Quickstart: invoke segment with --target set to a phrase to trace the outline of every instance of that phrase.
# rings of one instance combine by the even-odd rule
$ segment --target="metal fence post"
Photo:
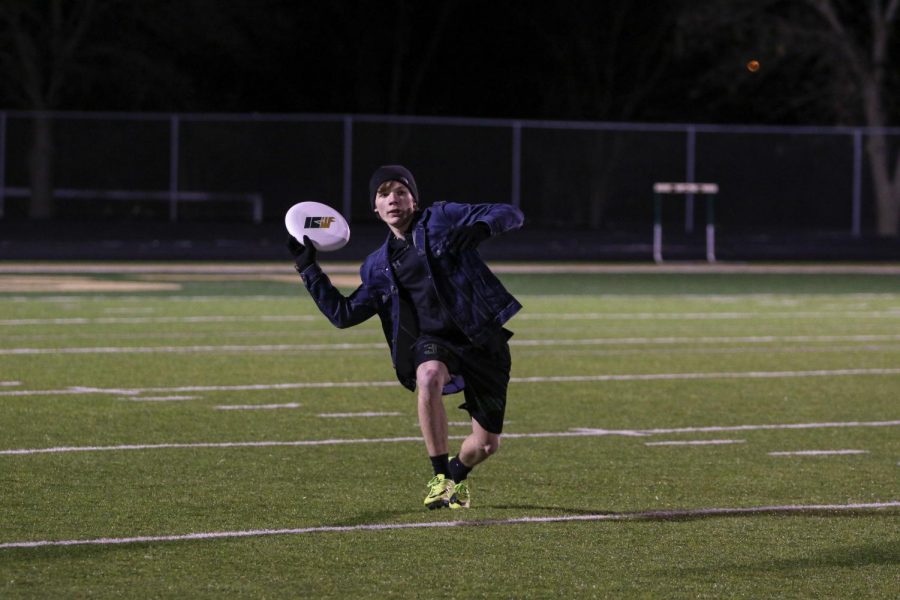
[[[349,115],[344,117],[343,122],[343,151],[342,194],[342,205],[343,209],[342,213],[348,222],[352,222],[352,177],[353,167],[352,163],[353,151],[353,117]]]
[[[169,217],[170,221],[177,221],[178,215],[178,194],[179,182],[179,119],[178,115],[173,114],[170,118],[170,158],[169,189]]]
[[[716,262],[715,251],[715,227],[714,204],[716,193],[707,194],[706,207],[707,216],[706,221],[706,252],[707,260],[710,264]]]
[[[517,208],[521,208],[521,121],[514,121],[512,125],[512,149],[511,198],[511,204]]]
[[[654,209],[653,232],[653,258],[655,263],[659,264],[663,262],[662,253],[662,202],[661,193],[657,190],[657,186],[654,186]]]
[[[6,129],[7,115],[5,111],[0,111],[0,219],[5,215],[5,192],[6,184],[5,180],[6,148]]]
[[[696,160],[696,127],[689,125],[686,130],[686,175],[685,182],[695,182]],[[689,234],[693,233],[694,219],[694,193],[687,193],[685,201],[685,233]]]
[[[853,169],[852,192],[852,205],[851,210],[852,218],[851,233],[853,237],[857,238],[861,237],[861,213],[862,191],[862,156],[863,152],[862,133],[862,129],[856,128],[853,132]]]

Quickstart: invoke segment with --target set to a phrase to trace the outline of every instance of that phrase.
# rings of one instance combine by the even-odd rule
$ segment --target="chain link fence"
[[[601,123],[343,115],[221,115],[34,112],[0,112],[0,205],[4,219],[26,218],[34,184],[31,168],[40,160],[52,179],[56,215],[61,218],[279,221],[291,204],[312,199],[337,207],[355,224],[375,220],[367,195],[367,177],[379,164],[404,163],[415,173],[423,201],[510,202],[521,207],[532,225],[616,231],[647,231],[653,220],[653,183],[661,181],[714,182],[720,185],[715,218],[721,230],[747,234],[766,232],[840,232],[864,237],[875,228],[874,199],[864,152],[866,130],[851,128],[768,127]],[[689,232],[704,221],[703,206],[691,197],[667,200],[662,217],[667,224]],[[50,124],[43,153],[35,151],[36,127],[40,120]]]

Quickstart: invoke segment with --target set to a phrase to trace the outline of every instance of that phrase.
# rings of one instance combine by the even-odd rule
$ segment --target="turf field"
[[[421,505],[430,468],[417,428],[414,396],[396,384],[377,321],[351,329],[335,330],[317,311],[288,265],[181,265],[174,269],[143,265],[57,267],[3,265],[0,273],[0,598],[434,597],[543,598],[608,597],[889,598],[900,590],[900,269],[705,269],[509,267],[501,277],[526,307],[512,322],[513,375],[502,451],[472,474],[473,508],[427,512]],[[452,435],[459,440],[468,427],[453,397],[447,399]],[[330,270],[345,289],[353,289],[353,273],[336,265]]]

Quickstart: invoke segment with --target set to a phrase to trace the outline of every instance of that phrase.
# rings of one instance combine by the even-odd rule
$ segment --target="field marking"
[[[217,410],[267,410],[290,409],[295,409],[301,406],[299,403],[295,403],[276,404],[246,405],[218,405],[214,407]]]
[[[0,455],[20,455],[68,453],[77,452],[114,451],[158,450],[165,449],[233,448],[292,447],[383,443],[422,442],[422,437],[405,436],[407,437],[379,438],[338,439],[286,441],[232,442],[165,443],[161,444],[131,444],[108,446],[94,446],[60,447],[33,449],[0,450]],[[451,439],[463,439],[465,436],[451,436]]]
[[[0,549],[81,546],[100,546],[142,543],[158,543],[256,537],[266,536],[315,534],[462,527],[489,527],[509,525],[584,522],[660,520],[671,520],[770,514],[803,514],[881,511],[900,508],[900,501],[839,504],[782,505],[741,507],[720,507],[670,510],[666,509],[628,512],[500,519],[438,521],[412,523],[377,523],[342,526],[318,526],[298,528],[204,532],[174,535],[93,538],[87,539],[14,541],[0,543]]]
[[[277,344],[255,345],[204,345],[182,346],[128,346],[82,347],[30,348],[0,348],[0,355],[37,355],[60,354],[145,354],[168,353],[178,354],[187,353],[205,353],[228,352],[247,353],[262,352],[313,351],[336,350],[382,349],[386,347],[385,342],[377,343],[312,344]]]
[[[747,343],[752,344],[783,343],[881,342],[886,341],[900,341],[900,334],[867,334],[863,335],[733,336],[702,336],[698,337],[682,336],[651,337],[599,338],[521,339],[511,340],[510,345],[516,347],[642,345],[711,344]],[[375,350],[385,349],[385,342],[366,343],[288,344],[242,344],[166,346],[122,346],[30,348],[26,347],[0,348],[0,355],[101,354],[201,353],[234,352],[242,353],[253,352]]]
[[[200,398],[199,396],[172,395],[174,396],[148,396],[140,397],[128,396],[117,398],[117,400],[135,402],[157,402],[180,401],[194,400]]]
[[[0,326],[56,325],[137,324],[184,323],[266,322],[297,322],[320,321],[324,317],[312,315],[267,315],[245,316],[208,315],[204,316],[190,316],[178,317],[172,316],[150,317],[81,317],[4,319],[0,320]]]
[[[900,375],[900,368],[878,368],[866,369],[847,369],[792,371],[701,372],[587,375],[516,377],[510,378],[510,383],[519,384],[550,383],[655,381],[666,380],[752,379],[802,378],[813,377],[838,377]],[[301,382],[270,384],[253,384],[218,386],[187,386],[132,388],[104,388],[85,386],[73,386],[64,389],[48,390],[0,390],[0,397],[21,396],[50,396],[95,394],[138,395],[144,393],[181,393],[204,392],[259,391],[309,389],[323,389],[389,387],[400,385],[394,381],[346,381],[342,382]]]
[[[676,262],[659,265],[652,263],[617,264],[569,262],[538,263],[521,261],[509,262],[490,261],[490,268],[497,273],[510,273],[593,274],[604,273],[621,274],[664,273],[765,274],[861,274],[900,275],[900,265],[890,263],[830,264],[736,263],[719,261],[713,264],[705,262]],[[246,274],[256,276],[263,274],[286,274],[295,277],[289,263],[282,261],[265,262],[163,263],[122,264],[96,261],[72,263],[63,261],[53,262],[22,262],[0,264],[0,274],[48,274],[55,273],[100,274],[171,273],[222,274]],[[359,274],[359,261],[326,261],[322,266],[327,273]]]
[[[900,368],[886,368],[884,369],[847,369],[825,370],[791,371],[758,371],[736,372],[680,373],[656,373],[640,374],[555,376],[512,378],[510,383],[548,383],[630,381],[683,380],[733,379],[805,378],[810,377],[839,376],[886,375],[900,375]]]
[[[13,387],[20,386],[22,382],[16,381],[0,381],[0,387]]]
[[[703,312],[669,313],[650,312],[634,313],[531,313],[525,312],[516,316],[517,320],[709,320],[720,319],[724,320],[774,318],[808,318],[817,319],[827,317],[881,318],[900,318],[900,310],[887,309],[866,311],[792,311],[770,312]],[[191,323],[307,322],[323,321],[324,317],[317,315],[266,315],[252,316],[202,315],[201,316],[115,317],[76,317],[0,319],[0,326],[65,325]]]
[[[866,421],[832,422],[799,423],[789,424],[771,424],[693,427],[667,428],[658,428],[634,430],[613,430],[586,428],[575,428],[571,431],[587,434],[600,435],[650,436],[664,434],[699,433],[781,430],[795,430],[855,427],[883,427],[900,426],[900,419],[890,421]]]
[[[798,297],[804,295],[789,292],[731,293],[672,293],[652,294],[658,300],[672,299],[710,302],[715,303],[760,302],[769,307],[774,302],[790,306],[799,304]],[[44,295],[23,296],[11,295],[4,296],[0,291],[0,302],[23,303],[41,302],[67,305],[72,308],[92,302],[116,301],[123,303],[146,303],[149,298],[145,295],[106,295],[102,294]],[[296,296],[292,295],[254,294],[250,295],[238,294],[220,294],[218,295],[177,295],[157,296],[152,298],[153,302],[194,306],[200,303],[213,303],[217,305],[225,300],[264,302],[281,302],[287,300],[296,303]],[[868,302],[874,300],[896,299],[900,294],[894,292],[874,291],[824,294],[816,294],[817,298],[831,300]],[[584,295],[576,293],[556,294],[522,293],[521,298],[532,300],[584,299]],[[617,300],[628,302],[632,300],[645,301],[649,295],[638,293],[609,294]],[[291,315],[291,317],[319,321],[324,318],[320,315]],[[827,309],[823,314],[835,314],[834,309]],[[887,311],[896,314],[896,309],[892,308]]]
[[[795,311],[773,312],[701,312],[679,313],[598,313],[594,312],[586,313],[523,313],[515,317],[519,320],[694,320],[729,320],[775,318],[781,319],[806,318],[818,319],[826,317],[838,317],[879,318],[883,317],[900,318],[900,311],[892,309],[872,311]]]
[[[509,342],[512,346],[602,345],[645,345],[696,344],[724,344],[735,343],[764,344],[768,343],[855,342],[900,341],[900,334],[867,334],[863,335],[837,335],[749,336],[671,336],[649,337],[601,338],[551,339],[514,339]]]
[[[223,442],[198,442],[147,444],[133,444],[102,446],[75,446],[0,450],[0,456],[70,453],[77,452],[152,450],[173,449],[218,448],[296,447],[361,444],[420,442],[424,439],[417,436],[403,436],[386,438],[342,438],[315,440]],[[583,428],[575,428],[568,431],[521,433],[504,433],[503,439],[527,439],[616,436],[633,437],[642,437],[663,434],[690,432],[752,431],[757,430],[839,428],[862,427],[887,427],[900,426],[900,420],[895,421],[843,422],[786,424],[775,424],[633,430],[614,430]],[[467,435],[450,435],[449,440],[464,440]]]
[[[840,344],[814,345],[744,346],[727,345],[719,346],[660,346],[654,347],[642,346],[634,347],[590,348],[585,346],[575,347],[570,349],[558,348],[554,351],[554,358],[569,356],[623,357],[639,355],[643,356],[652,355],[703,355],[778,354],[844,354],[848,352],[861,353],[879,353],[900,351],[900,344],[893,342],[886,344]],[[519,356],[543,356],[544,349],[518,349]]]
[[[717,445],[744,444],[747,440],[739,439],[720,439],[716,440],[697,440],[673,441],[645,442],[644,446],[694,446]]]
[[[4,292],[20,293],[25,292],[50,293],[83,292],[115,292],[180,291],[182,286],[174,283],[154,282],[146,282],[130,280],[107,280],[81,275],[14,275],[0,274],[0,283]]]
[[[319,413],[316,417],[327,418],[353,418],[360,417],[364,418],[373,417],[396,416],[402,416],[405,414],[401,412],[378,412],[368,411],[366,412],[356,412],[334,413]]]
[[[851,455],[868,454],[869,450],[847,449],[842,450],[815,450],[793,451],[783,451],[769,452],[768,456],[817,456],[840,455]]]

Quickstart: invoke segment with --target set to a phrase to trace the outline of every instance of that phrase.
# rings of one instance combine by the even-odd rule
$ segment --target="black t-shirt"
[[[392,237],[389,243],[389,258],[399,290],[402,299],[406,301],[415,313],[419,333],[433,335],[455,340],[464,340],[465,336],[454,323],[452,319],[441,304],[425,263],[426,258],[424,249],[417,249],[412,241],[412,233],[407,233],[404,239]]]

